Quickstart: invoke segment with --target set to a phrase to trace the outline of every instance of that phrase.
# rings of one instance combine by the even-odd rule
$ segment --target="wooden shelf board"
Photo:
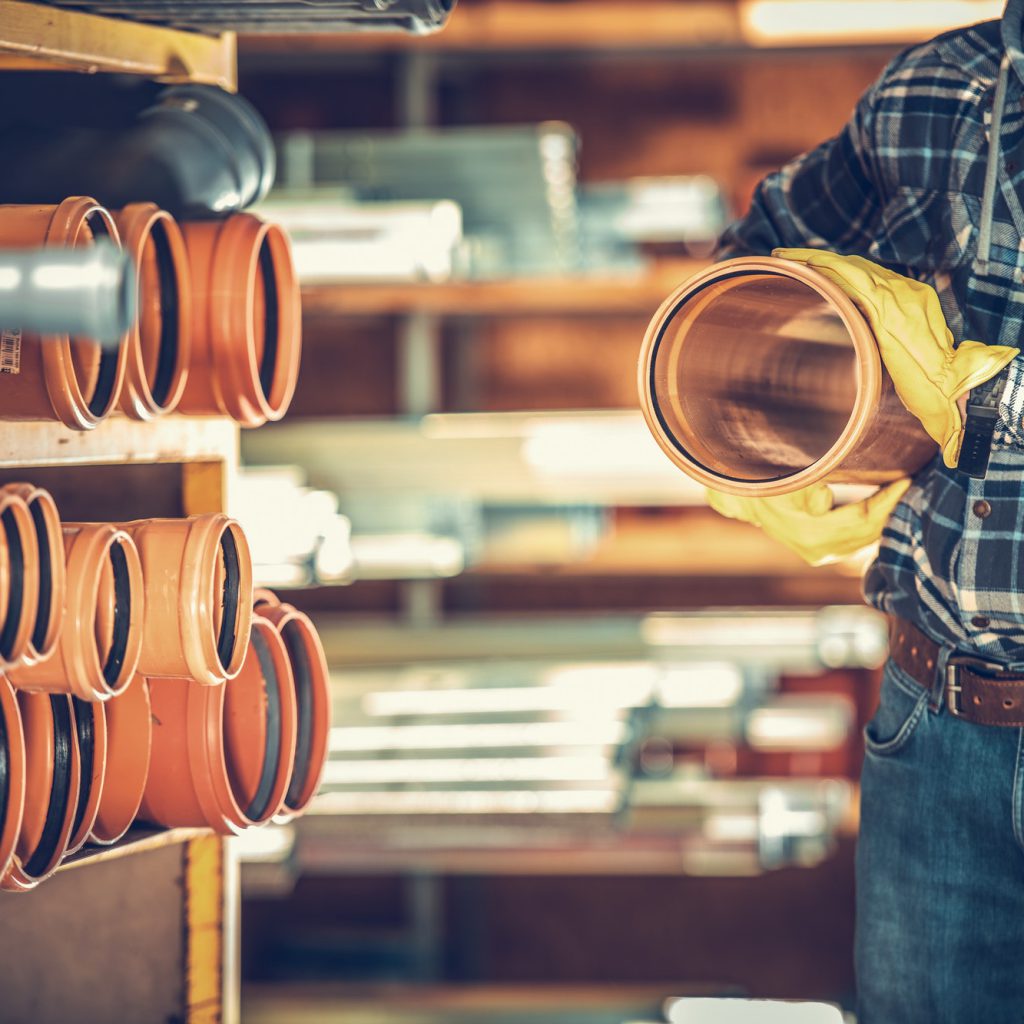
[[[91,431],[73,431],[56,422],[0,422],[0,468],[162,462],[167,463],[216,461],[237,462],[239,427],[228,419],[169,416],[146,423],[115,415],[103,421]]]
[[[212,36],[100,16],[85,12],[13,0],[0,0],[0,70],[76,70],[90,73],[109,72],[135,74],[172,82],[193,82],[216,85],[232,91],[236,88],[236,47],[234,33]]]
[[[209,830],[200,828],[157,829],[153,828],[133,828],[126,836],[113,845],[104,847],[87,846],[70,857],[61,864],[57,871],[65,871],[92,864],[118,859],[126,856],[187,842],[198,837],[210,834]]]
[[[303,312],[312,317],[399,315],[418,312],[446,316],[651,315],[674,288],[709,264],[709,260],[689,259],[658,264],[649,272],[640,276],[586,276],[433,284],[311,284],[303,287]]]

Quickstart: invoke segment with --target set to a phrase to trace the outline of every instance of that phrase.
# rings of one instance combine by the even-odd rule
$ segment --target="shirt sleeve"
[[[880,216],[883,189],[878,147],[874,140],[875,105],[882,78],[861,99],[850,120],[838,135],[766,177],[757,187],[749,212],[725,230],[715,249],[716,260],[749,255],[767,255],[776,247],[824,248],[843,254],[866,255]]]
[[[1006,440],[1013,444],[1024,446],[1024,356],[1018,355],[1007,366],[1008,373],[999,407],[999,413],[1006,435]]]

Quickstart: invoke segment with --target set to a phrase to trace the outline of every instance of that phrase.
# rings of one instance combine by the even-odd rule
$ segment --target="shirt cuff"
[[[1024,442],[1024,359],[1017,355],[1007,366],[1007,376],[999,406],[999,415],[1009,435],[1018,443]]]

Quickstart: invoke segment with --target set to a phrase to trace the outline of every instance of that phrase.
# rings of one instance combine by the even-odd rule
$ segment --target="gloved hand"
[[[880,489],[862,501],[835,508],[831,488],[822,482],[792,493],[764,498],[741,497],[707,490],[709,504],[722,515],[761,527],[765,533],[791,549],[811,565],[821,565],[849,556],[877,541],[893,510],[909,487],[910,478],[902,478]]]
[[[930,285],[903,276],[858,256],[845,256],[818,249],[779,248],[772,255],[809,266],[842,288],[867,318],[877,341],[881,358],[905,407],[919,419],[928,433],[940,446],[945,464],[952,469],[957,465],[963,433],[962,417],[955,402],[969,391],[997,374],[1019,353],[1020,349],[965,340],[955,349],[936,293]]]

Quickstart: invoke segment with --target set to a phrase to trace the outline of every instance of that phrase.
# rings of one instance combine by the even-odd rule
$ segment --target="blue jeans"
[[[857,914],[856,959],[860,1024],[1024,1024],[1024,729],[972,725],[952,716],[943,705],[940,680],[929,694],[890,662],[885,668],[879,709],[865,731],[866,754],[862,777],[861,827],[857,853]]]

